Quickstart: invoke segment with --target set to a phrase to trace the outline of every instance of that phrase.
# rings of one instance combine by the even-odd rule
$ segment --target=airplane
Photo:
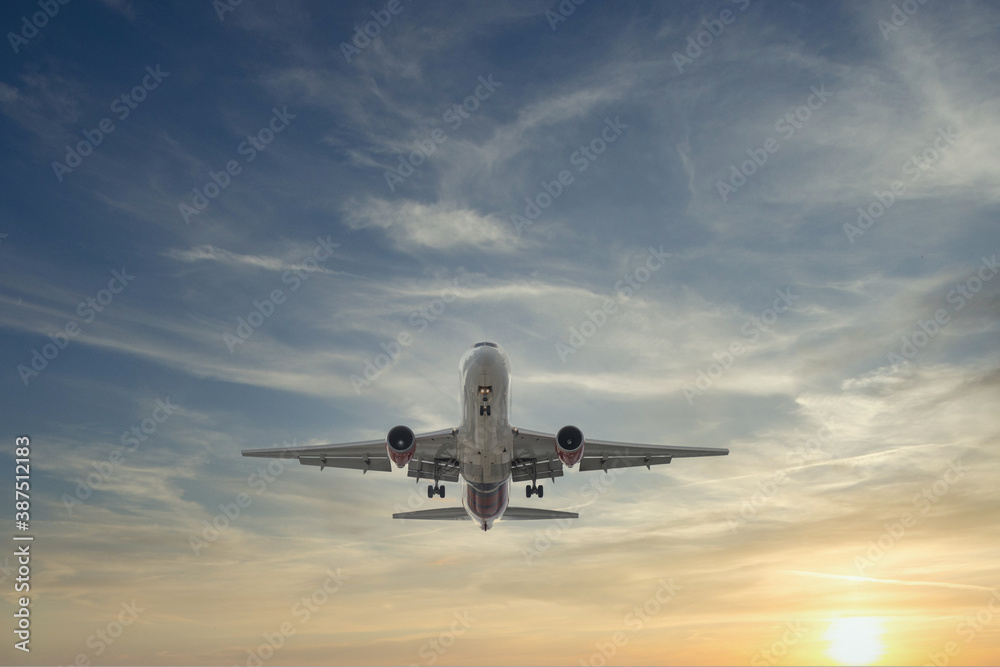
[[[675,458],[729,455],[727,448],[670,447],[585,439],[581,429],[568,424],[552,435],[510,425],[510,363],[504,350],[493,341],[475,343],[460,359],[461,422],[459,426],[417,435],[405,425],[392,427],[384,439],[350,443],[248,450],[241,451],[245,457],[297,458],[302,465],[337,468],[391,472],[391,464],[408,468],[407,477],[432,480],[427,490],[428,498],[445,497],[444,482],[462,482],[463,506],[394,513],[393,519],[472,520],[485,532],[498,520],[578,519],[578,513],[508,505],[511,483],[527,482],[526,498],[545,496],[540,480],[562,477],[564,468],[579,465],[580,472],[668,464]]]

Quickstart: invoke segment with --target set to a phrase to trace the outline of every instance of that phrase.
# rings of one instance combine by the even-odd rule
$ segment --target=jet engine
[[[393,428],[388,432],[386,439],[386,449],[388,457],[400,468],[406,466],[413,456],[415,452],[416,441],[414,433],[410,428],[401,425]]]
[[[555,448],[559,459],[568,467],[572,467],[583,458],[585,441],[581,430],[575,426],[569,425],[563,427],[557,432],[555,442]]]

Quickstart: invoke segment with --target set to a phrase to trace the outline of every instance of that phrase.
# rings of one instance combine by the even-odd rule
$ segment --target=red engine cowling
[[[575,426],[569,425],[562,428],[557,432],[555,442],[555,447],[558,458],[568,467],[572,467],[583,458],[585,441],[581,430]]]
[[[399,467],[401,468],[407,465],[414,455],[416,442],[414,433],[410,428],[401,425],[393,428],[388,432],[386,439],[386,449],[388,457]]]

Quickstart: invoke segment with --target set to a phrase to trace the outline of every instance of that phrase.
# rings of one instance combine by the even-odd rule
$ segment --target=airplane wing
[[[360,442],[247,450],[242,451],[242,456],[298,459],[300,464],[317,466],[321,469],[328,467],[360,470],[364,473],[370,470],[389,472],[392,468],[386,449],[385,439]],[[410,476],[420,476],[420,471],[426,468],[430,470],[446,468],[450,469],[457,456],[457,427],[415,435],[416,446],[414,455],[410,462]],[[434,477],[432,472],[423,477]]]
[[[673,458],[729,455],[729,449],[719,448],[677,447],[585,439],[584,452],[578,468],[581,472],[599,470],[606,472],[612,468],[618,468],[670,464]],[[533,480],[533,474],[539,479],[561,477],[563,465],[555,451],[555,435],[514,428],[514,439],[513,482]]]

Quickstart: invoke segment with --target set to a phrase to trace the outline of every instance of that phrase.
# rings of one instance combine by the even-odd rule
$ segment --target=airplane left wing
[[[677,447],[585,439],[583,456],[579,463],[579,471],[607,470],[615,468],[670,464],[673,458],[713,456],[724,456],[730,454],[727,448]],[[538,478],[561,476],[563,466],[555,450],[555,435],[516,428],[514,432],[514,449],[521,468],[532,466],[543,469],[538,471]]]
[[[386,449],[386,439],[348,443],[247,450],[243,450],[241,455],[250,457],[285,458],[299,459],[300,464],[318,466],[321,470],[326,467],[362,470],[363,474],[370,470],[389,472],[392,468]],[[433,466],[435,462],[455,460],[457,453],[457,427],[415,435],[415,451],[410,463],[410,470],[429,464]]]

